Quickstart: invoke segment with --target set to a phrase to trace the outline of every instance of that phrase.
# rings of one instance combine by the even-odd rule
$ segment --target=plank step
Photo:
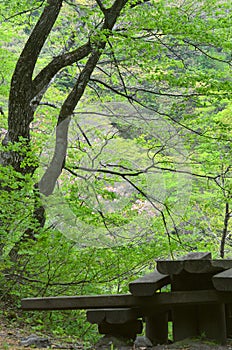
[[[123,324],[129,321],[136,320],[139,316],[139,309],[137,308],[125,308],[109,309],[105,308],[107,309],[96,309],[88,310],[86,314],[87,314],[87,319],[90,323],[95,324],[100,324],[104,321],[110,324]]]
[[[212,277],[213,284],[215,288],[216,289],[220,291],[232,291],[232,268],[229,269],[224,271]]]
[[[152,296],[158,290],[170,283],[170,276],[162,274],[156,270],[153,272],[145,275],[129,283],[129,289],[132,295],[137,296]]]
[[[209,262],[207,261],[211,259],[211,253],[207,252],[200,252],[196,253],[190,253],[184,256],[177,260],[157,260],[157,269],[161,274],[174,275],[180,274],[181,272],[185,270],[185,267],[187,270],[190,269],[186,272],[198,272],[199,268],[202,269],[202,266],[208,265],[211,266]]]

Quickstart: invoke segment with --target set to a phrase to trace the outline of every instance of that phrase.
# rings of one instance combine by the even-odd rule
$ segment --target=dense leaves
[[[154,258],[174,256],[190,250],[211,250],[215,256],[231,256],[231,141],[232,137],[231,102],[231,5],[226,1],[175,2],[171,1],[75,1],[11,1],[1,1],[1,25],[0,36],[3,43],[0,52],[1,159],[1,207],[0,216],[1,280],[2,298],[10,297],[17,303],[21,296],[42,295],[125,292],[129,280],[143,271],[154,268]],[[55,323],[60,316],[53,316]]]

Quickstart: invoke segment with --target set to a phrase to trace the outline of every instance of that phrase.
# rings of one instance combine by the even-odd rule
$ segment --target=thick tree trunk
[[[224,258],[225,250],[226,239],[228,232],[229,221],[230,217],[229,202],[226,202],[225,209],[224,219],[224,223],[222,235],[220,249],[220,257],[223,258]]]
[[[104,40],[100,40],[94,43],[92,48],[92,52],[85,66],[79,75],[75,85],[64,102],[61,108],[56,130],[56,140],[55,151],[52,160],[44,174],[39,184],[41,194],[48,196],[52,194],[57,180],[61,173],[65,163],[68,142],[67,141],[69,123],[74,110],[84,93],[86,87],[107,43],[105,38]],[[113,28],[119,16],[122,9],[128,0],[116,0],[110,9],[103,9],[105,20],[101,28],[104,33],[107,30],[106,38]]]
[[[8,128],[8,132],[4,141],[4,145],[13,144],[23,139],[26,146],[24,150],[30,150],[30,124],[33,120],[35,111],[43,95],[51,81],[60,69],[80,60],[85,57],[89,56],[86,65],[78,76],[76,84],[64,102],[59,115],[56,133],[56,143],[53,158],[39,184],[39,190],[42,195],[49,196],[53,192],[55,184],[62,171],[65,161],[67,149],[68,129],[70,120],[74,110],[84,93],[85,89],[107,43],[105,38],[109,36],[127,0],[116,0],[111,7],[107,9],[102,5],[100,6],[104,17],[104,21],[101,29],[103,33],[102,40],[93,38],[92,42],[88,37],[86,44],[83,45],[71,52],[64,53],[52,59],[50,63],[39,72],[37,76],[33,79],[34,70],[40,53],[48,36],[51,31],[58,16],[62,5],[63,0],[47,0],[46,5],[21,54],[18,61],[12,78],[9,101]],[[24,153],[7,150],[0,155],[0,163],[6,166],[11,165],[17,171],[21,173],[33,173],[34,167],[26,167],[22,168],[22,162],[27,155]],[[35,197],[35,205],[34,216],[43,227],[45,221],[44,210],[37,195]],[[34,233],[29,230],[26,234],[27,237],[34,238]]]
[[[36,108],[42,96],[38,99],[35,99],[35,90],[33,84],[32,77],[37,60],[47,38],[56,20],[62,5],[62,0],[47,0],[47,4],[45,8],[25,45],[16,65],[16,67],[12,77],[9,100],[8,127],[8,132],[2,144],[6,145],[20,141],[23,138],[27,146],[29,149],[30,137],[30,124],[33,120]],[[9,165],[13,166],[16,171],[23,173],[29,173],[33,171],[33,167],[26,167],[22,169],[21,164],[26,155],[19,152],[11,152],[9,150],[1,154],[0,161],[4,166]]]

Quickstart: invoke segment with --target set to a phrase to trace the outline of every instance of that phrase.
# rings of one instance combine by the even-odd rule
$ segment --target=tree
[[[45,97],[54,80],[61,86],[63,77],[67,79],[64,85],[66,95],[60,106],[57,117],[56,138],[53,156],[37,187],[40,195],[49,196],[53,193],[56,182],[64,169],[74,176],[89,178],[84,174],[94,174],[94,186],[100,173],[115,176],[128,183],[138,193],[133,202],[139,201],[142,196],[153,209],[161,213],[161,220],[169,237],[172,228],[176,238],[178,232],[174,217],[176,213],[172,211],[172,205],[177,199],[172,194],[175,190],[178,180],[168,182],[170,187],[166,198],[160,199],[153,194],[147,193],[143,175],[154,174],[161,171],[169,174],[184,174],[208,180],[222,179],[231,173],[227,170],[220,173],[216,170],[209,171],[198,162],[196,167],[178,147],[179,140],[191,140],[194,150],[202,144],[205,150],[211,148],[213,141],[222,145],[229,143],[227,138],[211,134],[218,124],[216,120],[210,120],[210,132],[206,130],[208,124],[204,122],[206,115],[202,111],[207,109],[209,105],[217,106],[222,99],[227,105],[230,92],[230,85],[227,78],[231,61],[230,53],[231,47],[230,38],[227,31],[230,21],[229,6],[226,1],[201,1],[196,8],[194,4],[166,1],[137,1],[117,0],[113,3],[97,1],[91,4],[79,4],[74,1],[48,0],[39,4],[36,11],[42,9],[40,16],[31,32],[18,60],[12,77],[9,98],[8,127],[7,135],[3,141],[4,148],[1,154],[1,164],[5,167],[11,166],[20,175],[32,175],[38,165],[28,159],[32,146],[30,128],[39,106],[46,102]],[[85,152],[91,159],[92,167],[88,167],[72,162],[72,152],[67,159],[68,129],[78,104],[82,115],[88,112],[85,103],[96,103],[93,90],[101,101],[108,102],[113,99],[119,103],[126,102],[111,118],[112,133],[107,129],[98,153],[101,154],[114,136],[122,136],[128,128],[134,132],[136,142],[148,156],[141,166],[132,166],[127,162],[106,162],[104,157],[94,164],[97,155],[92,152],[92,142],[82,126],[78,124],[80,135],[78,151]],[[58,32],[63,35],[65,44],[53,48],[57,53],[40,68],[40,60],[48,48],[47,39]],[[44,223],[44,207],[37,203],[34,213],[42,226]],[[97,214],[108,230],[110,226],[105,213],[98,209]],[[100,111],[105,116],[108,108],[106,103]],[[150,127],[160,125],[155,133]],[[126,110],[126,118],[119,118]],[[26,233],[33,237],[35,232],[31,231]],[[184,220],[178,212],[179,221]],[[127,122],[128,118],[132,118],[132,123]],[[64,15],[69,15],[66,23]],[[167,221],[167,217],[171,223],[169,228]],[[48,105],[52,106],[53,101],[49,101]],[[158,137],[164,132],[163,139]],[[70,19],[75,20],[70,26]],[[159,122],[154,124],[156,117]],[[90,113],[97,113],[90,109]],[[174,156],[174,149],[178,156]],[[24,146],[22,152],[21,142]]]

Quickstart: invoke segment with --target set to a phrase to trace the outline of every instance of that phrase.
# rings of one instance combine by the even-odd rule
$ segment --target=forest
[[[16,318],[22,317],[18,310],[22,297],[122,293],[128,291],[128,282],[155,268],[155,259],[175,258],[186,253],[196,251],[210,251],[216,258],[232,258],[232,103],[231,99],[232,85],[231,75],[232,59],[232,15],[231,2],[226,0],[38,0],[1,0],[0,5],[0,272],[0,301],[13,310]],[[87,341],[96,337],[97,329],[85,322],[85,312],[73,311],[55,313],[28,313],[26,320],[36,330],[50,329],[55,334],[74,334]]]

